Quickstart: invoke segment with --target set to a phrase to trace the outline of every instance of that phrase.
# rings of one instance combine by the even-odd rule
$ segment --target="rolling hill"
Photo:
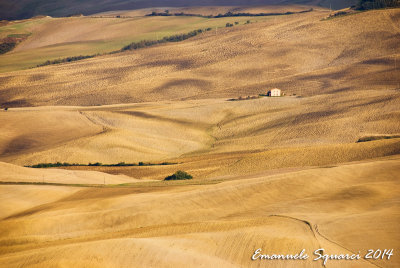
[[[82,55],[93,55],[99,53],[107,53],[119,50],[130,43],[145,40],[156,40],[179,34],[185,34],[193,30],[225,27],[226,23],[236,21],[242,25],[248,21],[255,21],[254,17],[222,18],[216,18],[212,19],[199,17],[144,17],[144,15],[126,18],[109,17],[110,15],[100,15],[92,17],[52,18],[48,17],[12,22],[0,28],[0,39],[12,36],[25,35],[30,36],[18,45],[14,50],[0,56],[0,72],[11,71],[35,67],[43,63],[47,60],[51,60]],[[306,7],[294,6],[292,7],[277,7],[272,10],[284,12],[287,10],[296,11],[308,10]],[[258,8],[259,11],[270,12],[270,7]],[[257,17],[257,21],[264,21],[272,17]]]
[[[373,90],[390,93],[399,86],[399,66],[394,64],[399,60],[399,9],[366,12],[334,19],[324,20],[330,11],[318,10],[308,13],[285,16],[267,17],[258,22],[229,28],[221,28],[179,43],[171,43],[139,50],[109,55],[67,64],[63,64],[0,74],[0,105],[10,107],[48,105],[97,105],[168,100],[180,100],[210,98],[227,98],[264,93],[267,87],[280,87],[289,95],[311,96],[321,94],[366,92]],[[15,62],[24,64],[38,54],[45,61],[53,49],[67,51],[67,47],[79,56],[83,48],[78,45],[90,41],[91,37],[101,43],[98,34],[104,29],[104,39],[121,34],[113,28],[119,25],[128,28],[130,19],[110,23],[107,17],[93,23],[92,30],[98,32],[86,34],[91,28],[84,24],[81,31],[75,30],[79,23],[98,19],[83,18],[65,22],[61,18],[59,27],[64,28],[64,35],[76,41],[71,44],[64,39],[52,39],[54,31],[47,23],[43,25],[43,34],[33,35],[17,47],[15,51],[0,56],[1,63],[6,66]],[[156,21],[167,20],[163,17],[155,17]],[[176,19],[184,23],[192,19]],[[229,21],[234,22],[236,18],[222,18]],[[195,29],[200,27],[195,18]],[[152,21],[152,17],[143,19]]]
[[[106,0],[98,1],[90,0],[80,1],[76,0],[70,1],[59,0],[55,1],[29,0],[20,0],[14,1],[0,0],[0,19],[5,19],[10,20],[30,18],[37,15],[47,15],[59,17],[77,14],[83,14],[88,15],[105,11],[122,10],[136,9],[154,7],[174,7],[197,6],[235,6],[268,5],[291,4],[316,5],[338,9],[350,6],[356,2],[352,0],[337,0],[333,1],[319,0],[249,0],[245,1],[241,0],[182,0],[153,0],[149,1],[141,0]]]
[[[315,7],[312,12],[275,16],[246,18],[162,17],[143,17],[150,9],[104,12],[88,17],[54,18],[45,17],[11,22],[0,27],[0,38],[10,35],[31,34],[12,51],[0,56],[0,108],[0,129],[0,267],[323,267],[322,261],[313,261],[315,250],[323,248],[326,254],[361,254],[359,261],[328,260],[326,267],[400,267],[398,224],[399,220],[400,128],[400,9],[376,10],[329,18],[330,10]],[[131,41],[188,31],[211,26],[212,30],[180,42],[170,42],[140,49],[108,54],[73,62],[32,68],[37,62],[56,57],[113,50]],[[297,254],[303,249],[311,256],[305,261],[260,260],[252,261],[251,257],[259,247],[264,254]],[[81,164],[145,163],[133,166],[70,166],[35,169],[22,166],[56,162]],[[213,6],[174,9],[203,14],[228,11],[234,7]],[[394,249],[392,258],[363,259],[369,249]],[[177,170],[187,171],[194,179],[185,181],[163,181]],[[304,10],[304,6],[252,7],[239,10]],[[278,97],[266,97],[267,89],[280,87],[285,95]],[[234,27],[223,27],[228,21]],[[165,162],[169,165],[150,165]]]
[[[115,267],[140,265],[147,267],[200,267],[204,266],[237,267],[322,267],[322,260],[313,261],[315,249],[323,248],[326,254],[357,254],[364,256],[369,248],[398,248],[399,244],[397,237],[399,182],[394,174],[399,174],[400,160],[396,158],[323,168],[273,175],[243,176],[239,179],[212,185],[148,187],[140,189],[134,188],[68,188],[64,186],[0,185],[3,203],[14,204],[3,212],[0,227],[0,265],[10,267],[28,266],[33,267],[62,267],[66,266],[83,267]],[[328,260],[327,267],[398,267],[400,258],[395,254],[388,260]],[[297,254],[304,248],[311,258],[303,261],[262,260],[252,261],[251,257],[259,247],[266,254]],[[31,208],[18,201],[18,193],[27,195],[32,201]],[[43,199],[31,198],[40,191]],[[23,194],[20,187],[25,187]]]

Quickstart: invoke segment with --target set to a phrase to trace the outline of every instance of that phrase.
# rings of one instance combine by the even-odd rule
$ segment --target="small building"
[[[269,96],[274,97],[278,97],[282,96],[282,91],[280,89],[276,88],[269,90],[267,94]]]

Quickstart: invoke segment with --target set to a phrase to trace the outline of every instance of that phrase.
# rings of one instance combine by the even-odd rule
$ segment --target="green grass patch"
[[[6,37],[15,38],[23,38],[21,39],[29,37],[31,34],[32,33],[23,33],[19,34],[10,34]]]
[[[44,19],[39,19],[31,20],[16,22],[12,22],[4,26],[0,27],[0,38],[4,38],[11,35],[11,37],[18,37],[19,34],[20,35],[27,35],[29,36],[32,32],[33,27],[50,21],[50,19],[48,18],[42,18]]]

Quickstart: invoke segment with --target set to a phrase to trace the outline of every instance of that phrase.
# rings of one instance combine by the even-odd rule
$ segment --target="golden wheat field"
[[[144,17],[153,11],[181,12],[206,15],[233,12],[272,12],[303,11],[310,7],[293,5],[265,7],[219,7],[163,8],[99,13],[89,17],[55,18],[44,17],[0,25],[0,35],[33,33],[12,51],[0,56],[0,263],[0,267],[391,267],[399,267],[400,165],[400,9],[375,10],[329,19],[330,10],[315,7],[311,12],[280,16],[252,17],[235,18],[209,19],[197,17]],[[72,62],[33,68],[32,64],[54,58],[106,51],[145,37],[182,33],[212,25],[212,30],[181,42],[169,43]],[[305,260],[251,260],[257,249],[263,254],[309,254]],[[328,255],[360,255],[357,260],[315,260],[318,248]],[[193,180],[167,181],[163,179],[179,170],[185,171],[193,176]],[[392,257],[365,258],[369,250],[392,252]],[[32,169],[33,165],[58,162],[78,165]],[[263,97],[274,86],[286,93],[281,97]],[[241,20],[235,27],[224,27],[225,23]]]

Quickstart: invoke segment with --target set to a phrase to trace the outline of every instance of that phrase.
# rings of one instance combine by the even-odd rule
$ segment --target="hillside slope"
[[[99,1],[91,0],[80,1],[78,0],[67,1],[63,0],[52,1],[30,0],[18,0],[14,1],[0,0],[0,19],[18,19],[29,18],[36,15],[67,16],[73,14],[92,14],[100,12],[116,10],[126,10],[153,7],[174,7],[197,6],[208,6],[227,5],[225,6],[256,5],[289,4],[320,5],[326,7],[330,7],[339,9],[350,6],[356,2],[353,0],[336,0],[332,1],[320,0],[304,0],[300,1],[290,0],[228,0],[172,0],[132,0],[128,1],[120,0],[104,0],[99,3]]]
[[[9,107],[47,105],[95,105],[152,101],[234,97],[264,93],[268,87],[281,87],[287,95],[294,94],[305,96],[322,94],[343,93],[350,94],[355,91],[378,90],[384,92],[396,89],[399,84],[399,67],[400,45],[398,41],[399,33],[400,9],[372,11],[330,20],[323,20],[329,13],[322,11],[270,18],[263,22],[221,29],[178,43],[172,43],[135,51],[99,57],[78,62],[0,74],[0,105]],[[12,52],[3,56],[12,56]]]
[[[79,191],[64,189],[59,201],[51,198],[35,201],[29,209],[24,206],[15,213],[0,221],[0,265],[10,267],[28,266],[33,267],[129,267],[138,264],[147,267],[202,267],[206,266],[233,267],[322,267],[322,260],[313,261],[315,249],[324,248],[326,254],[346,254],[359,253],[363,257],[369,249],[397,249],[399,245],[397,229],[399,218],[399,183],[400,161],[398,157],[381,161],[375,161],[268,176],[243,176],[238,180],[205,186],[161,187],[138,193],[136,189],[86,188]],[[328,260],[326,267],[399,267],[400,257],[395,253],[389,260]],[[311,257],[303,261],[260,260],[252,261],[251,257],[259,247],[266,254],[297,254],[304,248]],[[18,204],[18,196],[10,194],[3,196],[3,202]],[[48,187],[41,190],[49,196],[56,194],[58,189]],[[26,192],[36,192],[35,186],[26,186]],[[9,186],[0,186],[0,191],[10,190]],[[11,211],[4,211],[2,215],[9,215]]]
[[[399,113],[400,95],[397,91],[387,91],[383,97],[381,92],[369,90],[334,96],[330,94],[312,97],[303,97],[263,98],[245,101],[228,101],[224,99],[187,101],[172,101],[126,105],[121,105],[86,107],[49,107],[12,109],[0,112],[0,119],[3,123],[2,129],[3,135],[0,139],[0,160],[23,165],[62,162],[85,164],[99,162],[106,164],[148,162],[156,163],[166,161],[180,164],[162,167],[119,168],[115,171],[137,178],[163,179],[169,173],[179,169],[188,170],[199,178],[257,172],[270,169],[326,165],[391,155],[400,153],[399,139],[394,139],[357,143],[358,138],[374,135],[400,135]]]
[[[0,72],[12,71],[31,68],[44,63],[45,61],[82,55],[91,55],[118,51],[130,43],[145,40],[154,40],[179,34],[185,34],[194,30],[212,28],[224,28],[228,22],[232,23],[232,18],[210,18],[184,16],[174,17],[145,17],[144,15],[125,18],[111,17],[107,14],[89,17],[54,18],[46,17],[12,22],[0,28],[0,40],[12,36],[29,36],[21,42],[10,52],[0,55]],[[290,8],[276,7],[272,9],[280,12],[287,10],[296,11],[303,11],[309,9],[302,6],[291,6]],[[235,21],[242,25],[249,20],[255,22],[255,17],[236,17]],[[272,17],[257,17],[257,21],[264,21]],[[268,13],[271,8],[267,7],[257,8]]]
[[[178,43],[166,43],[148,48],[106,55],[76,62],[0,73],[0,109],[0,126],[0,267],[271,267],[332,267],[337,268],[372,267],[396,268],[400,266],[398,225],[400,218],[400,68],[400,9],[378,10],[328,19],[329,11],[321,8],[308,13],[254,19],[249,23],[215,29]],[[183,30],[179,26],[198,27],[198,18],[183,18],[147,17],[114,18],[113,17],[46,18],[10,23],[7,31],[34,29],[33,33],[13,51],[0,57],[0,64],[6,64],[6,59],[20,60],[19,53],[34,54],[43,49],[64,51],[70,41],[82,52],[82,43],[103,40],[121,42],[126,32],[139,35],[160,32],[160,22],[172,22],[168,31]],[[263,254],[296,254],[304,249],[310,257],[305,261],[260,260],[252,261],[251,257],[259,247]],[[145,162],[137,165],[70,166],[38,169],[21,166],[57,162],[85,164],[99,162],[106,164]],[[315,251],[322,248],[325,254],[360,254],[360,260],[328,260],[326,266],[320,261],[313,261]],[[392,258],[363,259],[369,249],[394,249]],[[163,181],[177,170],[187,171],[194,179],[181,181]],[[271,87],[280,87],[286,95],[279,97],[264,96]],[[235,22],[235,18],[224,18],[226,22]],[[206,24],[215,22],[202,18]]]

